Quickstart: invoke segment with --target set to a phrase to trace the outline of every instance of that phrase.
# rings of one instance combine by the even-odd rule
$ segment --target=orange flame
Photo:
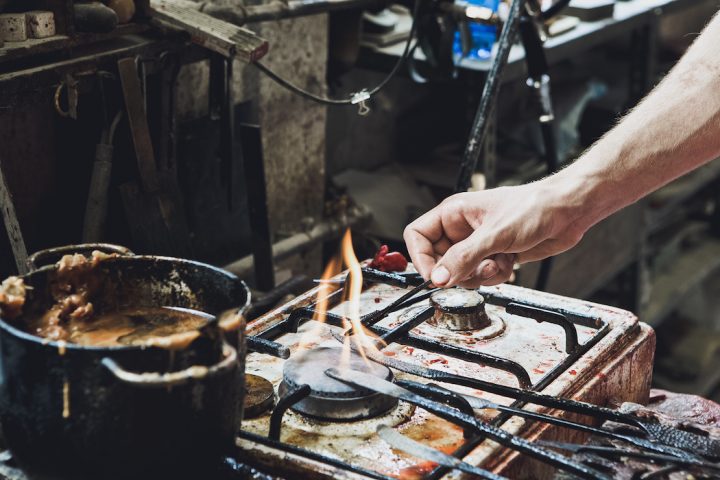
[[[328,263],[324,269],[316,298],[316,303],[315,312],[312,319],[319,323],[302,337],[299,344],[299,350],[306,350],[312,348],[322,332],[322,325],[326,320],[329,298],[330,294],[338,288],[336,285],[326,282],[341,272],[342,266],[342,261],[340,256],[336,254]]]
[[[316,326],[303,335],[299,344],[299,349],[309,349],[314,347],[323,330],[323,325],[326,320],[330,294],[338,289],[338,285],[326,281],[339,274],[343,265],[348,268],[348,275],[343,294],[343,329],[352,331],[353,336],[345,336],[340,361],[340,368],[348,367],[351,356],[351,343],[364,360],[369,363],[366,352],[369,348],[377,351],[375,340],[376,337],[363,326],[360,320],[360,299],[362,291],[363,281],[361,266],[354,252],[351,233],[349,229],[344,234],[341,244],[341,254],[332,258],[325,268],[322,276],[316,299],[316,305],[313,320],[317,322]]]
[[[362,291],[363,279],[361,266],[355,254],[352,242],[352,237],[349,228],[345,233],[342,240],[342,255],[343,261],[348,269],[348,276],[349,280],[346,284],[346,289],[345,294],[347,299],[345,303],[344,319],[349,322],[352,328],[353,338],[357,352],[361,355],[365,362],[369,363],[365,350],[377,350],[373,339],[374,335],[367,331],[360,321],[360,299]],[[342,367],[348,365],[341,363]],[[343,347],[349,349],[349,345]]]

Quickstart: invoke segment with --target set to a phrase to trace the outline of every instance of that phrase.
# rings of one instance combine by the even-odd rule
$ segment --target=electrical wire
[[[412,15],[412,21],[407,41],[402,54],[386,77],[380,83],[370,90],[363,89],[347,98],[332,98],[316,94],[303,89],[277,74],[268,67],[259,61],[253,63],[258,69],[278,84],[292,92],[306,99],[319,103],[332,106],[363,104],[387,85],[390,80],[395,76],[401,67],[407,60],[411,51],[411,45],[417,29],[417,19],[420,8],[419,7],[422,0],[415,0]]]

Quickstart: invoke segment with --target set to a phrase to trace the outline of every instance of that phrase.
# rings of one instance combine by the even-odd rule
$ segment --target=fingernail
[[[432,271],[431,278],[432,282],[436,285],[443,285],[447,283],[450,278],[450,274],[448,270],[443,266],[439,266]]]
[[[485,265],[481,271],[480,276],[482,280],[488,280],[497,275],[499,269],[497,263],[492,262]]]

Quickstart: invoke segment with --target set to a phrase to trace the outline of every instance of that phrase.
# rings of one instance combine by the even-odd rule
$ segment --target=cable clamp
[[[352,94],[351,99],[351,104],[358,105],[358,114],[361,116],[365,116],[370,113],[370,109],[367,102],[371,97],[370,93],[365,89],[359,91]]]

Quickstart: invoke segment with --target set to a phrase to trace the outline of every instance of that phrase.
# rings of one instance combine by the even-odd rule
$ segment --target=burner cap
[[[244,418],[253,418],[258,416],[272,408],[274,401],[274,389],[272,383],[264,378],[256,375],[245,374],[245,392],[243,410]]]
[[[439,290],[431,295],[430,300],[435,310],[433,317],[429,319],[428,323],[451,330],[476,330],[484,328],[490,325],[490,320],[485,311],[483,296],[478,291],[457,288]]]
[[[298,353],[285,362],[283,370],[283,380],[278,391],[283,395],[289,390],[305,384],[310,386],[311,394],[291,407],[295,411],[311,417],[327,420],[347,421],[373,417],[386,412],[398,403],[395,399],[366,389],[353,387],[325,375],[325,370],[340,365],[343,349],[324,347]],[[389,368],[371,361],[367,362],[359,355],[351,351],[348,368],[368,373],[387,380],[392,380],[393,376]]]

